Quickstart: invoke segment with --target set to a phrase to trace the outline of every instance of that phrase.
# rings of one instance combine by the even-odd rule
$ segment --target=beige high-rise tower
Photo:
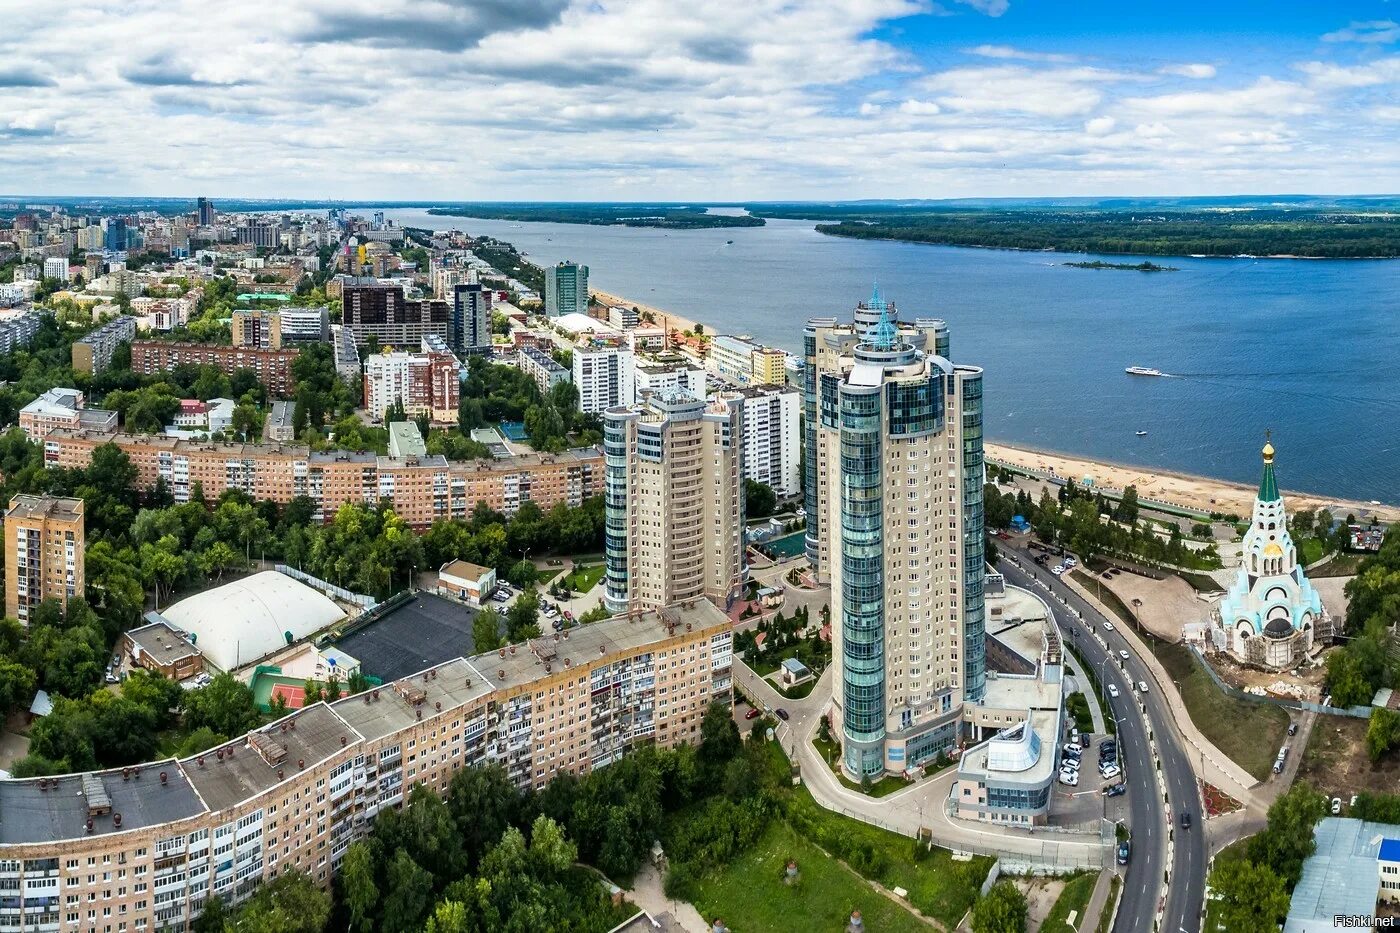
[[[980,702],[985,692],[983,579],[985,575],[983,512],[982,370],[950,361],[947,326],[935,318],[900,322],[895,308],[876,294],[857,308],[852,323],[826,318],[809,320],[805,331],[806,493],[808,555],[820,577],[831,583],[833,638],[832,726],[841,730],[844,769],[854,777],[903,772],[953,748],[958,739],[964,704]]]
[[[725,392],[707,402],[677,391],[651,394],[645,406],[612,408],[604,412],[606,535],[605,606],[614,613],[659,608],[704,596],[724,607],[739,595],[744,575],[744,546],[742,456],[742,407],[739,395]]]
[[[6,614],[27,625],[33,608],[47,598],[56,598],[66,607],[70,599],[85,594],[84,559],[85,549],[84,504],[82,499],[27,495],[21,495],[11,499],[4,521],[6,556]]]

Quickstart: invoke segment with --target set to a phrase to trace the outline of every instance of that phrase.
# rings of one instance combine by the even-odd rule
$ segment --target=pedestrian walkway
[[[1084,696],[1088,705],[1093,725],[1093,733],[1097,735],[1107,735],[1106,722],[1099,704],[1097,694],[1093,691],[1091,683],[1086,675],[1079,670],[1080,666],[1077,661],[1072,661],[1076,673],[1071,679],[1073,688],[1066,693],[1079,692]]]
[[[670,899],[665,894],[662,876],[655,866],[648,862],[642,868],[634,879],[633,888],[627,892],[627,899],[654,917],[669,914],[676,929],[689,933],[710,933],[710,927],[691,903]]]
[[[1112,879],[1117,875],[1116,871],[1106,869],[1099,872],[1094,889],[1084,911],[1083,916],[1076,925],[1080,930],[1091,931],[1097,929],[1101,915],[1108,906],[1109,896],[1112,890]]]

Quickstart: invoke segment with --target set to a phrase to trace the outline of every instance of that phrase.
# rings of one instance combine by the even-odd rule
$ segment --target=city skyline
[[[0,43],[0,166],[11,190],[42,194],[263,197],[632,200],[1216,194],[1267,191],[1377,193],[1400,190],[1398,19],[1383,1],[1341,6],[1148,4],[1132,9],[1001,0],[719,4],[699,13],[667,0],[613,6],[546,0],[508,5],[324,3],[302,0],[273,9],[258,1],[198,15],[177,5],[97,3],[78,17],[10,5]]]

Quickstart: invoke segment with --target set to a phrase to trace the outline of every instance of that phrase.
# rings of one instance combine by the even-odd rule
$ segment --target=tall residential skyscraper
[[[214,205],[206,197],[199,197],[197,200],[197,223],[201,226],[209,226],[213,224],[215,220],[215,214]]]
[[[605,606],[616,613],[666,606],[704,597],[726,607],[740,594],[744,575],[743,483],[741,470],[742,408],[738,395],[722,395],[705,402],[680,392],[651,394],[645,407],[620,406],[604,412],[605,488]]]
[[[833,657],[838,670],[833,686],[833,724],[842,732],[845,770],[854,777],[900,771],[928,760],[956,744],[964,703],[979,703],[985,691],[983,594],[984,552],[981,369],[950,363],[946,324],[929,318],[900,324],[895,307],[881,298],[877,289],[871,300],[857,307],[852,324],[817,318],[806,325],[807,492],[808,550],[821,578],[830,580],[833,597]]]
[[[554,266],[546,267],[545,310],[547,316],[554,317],[571,313],[587,314],[589,293],[588,284],[589,267],[568,261],[563,261]]]
[[[489,354],[492,345],[491,326],[492,293],[480,284],[474,283],[456,283],[452,289],[452,313],[448,341],[453,350],[461,354],[472,355]]]
[[[6,556],[5,614],[27,625],[33,610],[46,598],[56,598],[65,608],[69,600],[85,594],[84,563],[85,548],[84,503],[82,499],[27,495],[12,498],[4,517]]]
[[[580,411],[587,414],[599,414],[612,407],[632,405],[635,399],[635,357],[628,343],[617,337],[594,337],[581,340],[572,350],[572,377],[578,392]]]

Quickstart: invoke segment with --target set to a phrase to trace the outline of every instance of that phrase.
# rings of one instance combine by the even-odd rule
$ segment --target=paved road
[[[1108,620],[1046,570],[1032,563],[1028,554],[1003,545],[1003,553],[1021,564],[1004,559],[998,566],[1011,584],[1049,592],[1066,639],[1104,681],[1117,684],[1121,696],[1109,699],[1127,768],[1133,852],[1127,870],[1115,931],[1150,929],[1158,904],[1164,866],[1172,867],[1161,930],[1193,933],[1199,931],[1206,868],[1205,837],[1196,780],[1191,761],[1175,733],[1166,700],[1152,687],[1143,695],[1134,687],[1138,680],[1151,681],[1138,658],[1122,661],[1118,652],[1134,648],[1116,631],[1107,633],[1103,626]],[[1164,805],[1155,780],[1152,747],[1154,740],[1170,809]],[[1182,810],[1191,813],[1192,828],[1182,832],[1177,821]],[[1146,721],[1139,703],[1145,703]]]

